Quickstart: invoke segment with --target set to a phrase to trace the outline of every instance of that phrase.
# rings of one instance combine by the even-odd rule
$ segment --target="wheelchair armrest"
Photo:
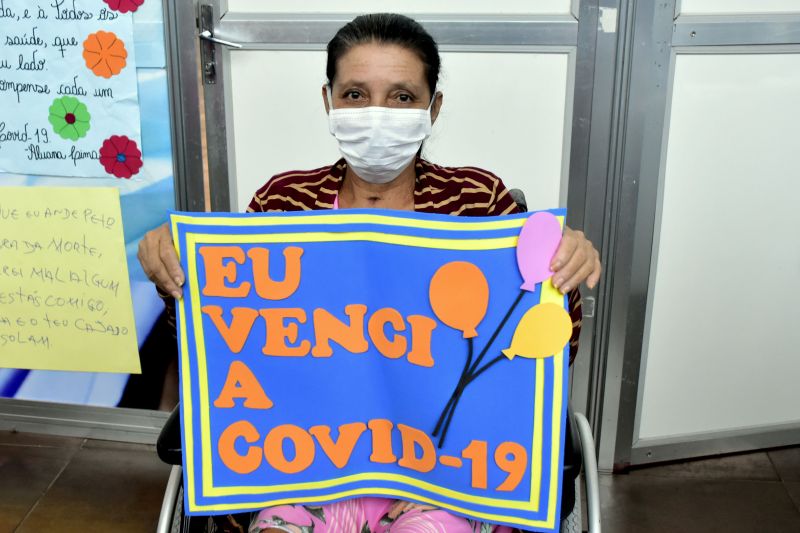
[[[582,455],[581,440],[578,433],[577,422],[571,406],[568,404],[565,434],[564,465],[564,481],[575,481],[581,472],[583,464]]]
[[[182,446],[180,426],[180,407],[178,404],[173,410],[166,421],[159,435],[156,446],[158,455],[161,460],[167,464],[178,465],[182,465]]]
[[[577,433],[579,434],[582,445],[587,497],[588,529],[590,533],[601,533],[601,520],[600,515],[601,511],[599,491],[599,481],[596,457],[596,451],[591,428],[584,414],[578,413],[575,417]]]

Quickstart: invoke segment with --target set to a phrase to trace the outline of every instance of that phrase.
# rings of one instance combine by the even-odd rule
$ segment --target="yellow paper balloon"
[[[517,356],[528,358],[544,358],[555,354],[564,349],[572,334],[572,322],[570,316],[561,306],[550,303],[543,303],[535,306],[528,310],[520,320],[514,333],[510,347],[501,352],[510,360]]]

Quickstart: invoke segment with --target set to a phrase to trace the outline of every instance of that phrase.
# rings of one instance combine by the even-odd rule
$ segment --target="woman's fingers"
[[[402,500],[397,500],[392,505],[388,513],[388,518],[395,520],[401,515],[408,512],[416,510],[419,511],[429,511],[437,509],[437,507],[423,504],[419,504]]]
[[[589,276],[586,281],[587,287],[592,290],[597,284],[599,282],[602,271],[602,267],[599,256],[599,252],[596,250],[592,250],[594,251],[595,259],[593,265],[593,271]]]
[[[184,275],[170,234],[160,240],[160,259],[165,266],[168,274],[172,281],[174,281],[177,286],[182,286],[184,282]]]
[[[601,266],[598,252],[582,232],[565,228],[564,236],[551,264],[551,269],[555,272],[552,281],[554,286],[563,293],[567,293],[585,281],[590,289],[594,287],[599,280],[601,272]]]
[[[172,243],[172,240],[168,225],[164,224],[146,234],[140,242],[137,256],[146,275],[152,281],[162,290],[179,299],[182,293],[181,286],[184,280],[184,275]]]
[[[578,246],[578,239],[576,235],[576,232],[567,227],[565,227],[561,241],[557,250],[551,262],[550,267],[552,271],[557,272],[565,266],[575,252]],[[583,237],[583,233],[579,234]]]

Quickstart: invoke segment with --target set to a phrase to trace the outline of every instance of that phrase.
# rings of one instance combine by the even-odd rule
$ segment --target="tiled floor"
[[[115,443],[102,441],[0,432],[0,533],[11,532],[154,532],[169,467],[159,462],[152,446]],[[603,507],[603,525],[605,533],[695,533],[800,533],[800,448],[783,449],[637,469],[626,475],[601,476],[601,499]]]
[[[18,433],[0,432],[0,532],[138,532],[154,532],[170,467],[158,460],[153,446],[128,444],[73,438],[52,437]]]
[[[601,476],[601,496],[604,531],[619,533],[645,532],[650,533],[715,533],[791,533],[800,532],[800,447],[774,450],[635,469],[626,475]]]

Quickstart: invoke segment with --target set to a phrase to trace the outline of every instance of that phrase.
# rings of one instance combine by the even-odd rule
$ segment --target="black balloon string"
[[[479,375],[501,360],[504,356],[500,355],[479,369],[478,368],[489,349],[505,326],[521,301],[526,291],[521,289],[517,297],[474,362],[470,366],[473,350],[473,338],[468,338],[468,353],[467,362],[458,382],[439,418],[432,436],[437,436],[440,430],[442,432],[438,442],[438,448],[442,448],[455,411],[465,388]]]
[[[457,391],[464,381],[467,374],[471,366],[474,349],[474,338],[468,338],[468,352],[466,360],[455,389],[438,419],[432,435],[437,436],[441,428],[447,414],[454,400]]]

